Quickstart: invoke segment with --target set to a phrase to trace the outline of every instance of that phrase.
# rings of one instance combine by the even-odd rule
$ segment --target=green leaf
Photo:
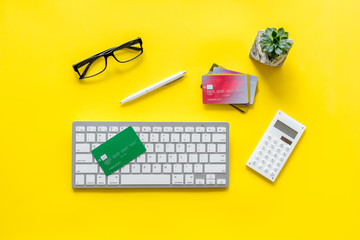
[[[276,48],[275,51],[275,53],[279,55],[282,54],[282,50],[280,48]]]
[[[282,35],[282,39],[287,39],[288,37],[288,32],[286,32]]]
[[[279,36],[283,36],[284,32],[284,28],[279,28],[278,33]]]
[[[266,28],[265,33],[267,35],[271,35],[272,30],[270,28]]]
[[[263,35],[262,38],[264,40],[266,40],[271,42],[272,41],[271,37],[267,35]]]
[[[277,37],[277,32],[275,31],[274,30],[271,34],[272,37],[275,38]]]
[[[267,49],[266,53],[267,52],[272,52],[274,50],[274,46],[272,45],[270,45]]]

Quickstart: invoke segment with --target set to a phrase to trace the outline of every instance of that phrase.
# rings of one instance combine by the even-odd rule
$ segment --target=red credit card
[[[202,75],[202,84],[203,104],[249,104],[249,79],[248,75],[240,74],[230,74],[232,75],[222,74],[218,75],[214,74]]]

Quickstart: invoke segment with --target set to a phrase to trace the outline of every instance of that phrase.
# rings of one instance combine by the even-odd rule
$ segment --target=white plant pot
[[[261,38],[261,35],[266,32],[263,30],[259,30],[253,45],[250,52],[249,57],[250,57],[264,64],[271,66],[282,66],[288,54],[279,56],[275,59],[273,59],[266,53],[261,50],[260,42]],[[293,44],[293,40],[289,39],[288,39],[291,44]]]

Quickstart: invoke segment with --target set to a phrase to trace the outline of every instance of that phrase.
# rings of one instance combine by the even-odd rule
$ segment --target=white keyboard
[[[73,188],[223,188],[228,186],[229,182],[229,124],[225,122],[102,122],[74,121],[72,129],[72,182]],[[131,125],[147,149],[146,152],[109,176],[105,175],[92,155],[91,150],[95,148],[124,129]]]

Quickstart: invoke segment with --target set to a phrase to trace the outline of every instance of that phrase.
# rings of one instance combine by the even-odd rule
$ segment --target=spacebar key
[[[150,174],[146,175],[121,175],[121,185],[165,185],[170,184],[170,175],[168,174],[157,174],[159,175],[153,174]]]

